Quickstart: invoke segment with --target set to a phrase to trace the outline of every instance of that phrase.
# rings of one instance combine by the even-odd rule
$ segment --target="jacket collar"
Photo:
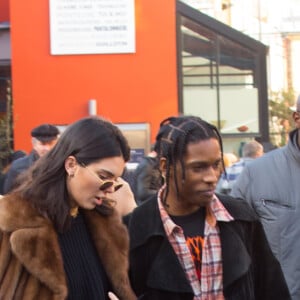
[[[293,157],[294,158],[296,162],[300,163],[300,146],[298,145],[299,133],[300,130],[298,129],[293,129],[289,134],[289,139],[288,144],[284,147],[286,147],[288,152],[290,152],[291,157]]]
[[[147,240],[154,236],[158,236],[164,238],[165,234],[158,207],[158,204],[156,198],[158,196],[153,196],[150,200],[145,202],[136,208],[132,213],[129,224],[130,232],[130,248],[133,249],[141,245],[145,244]]]
[[[236,232],[236,226],[233,226],[233,223],[220,222],[219,225],[220,229],[220,233],[222,253],[223,275],[223,288],[224,290],[248,272],[251,264],[251,259],[247,250],[245,244],[242,240],[240,235]]]

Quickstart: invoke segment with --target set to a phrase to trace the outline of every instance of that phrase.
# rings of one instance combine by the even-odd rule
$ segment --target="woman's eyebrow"
[[[103,174],[108,177],[116,177],[116,175],[109,171],[104,169],[100,169],[97,171],[100,175],[100,173]]]

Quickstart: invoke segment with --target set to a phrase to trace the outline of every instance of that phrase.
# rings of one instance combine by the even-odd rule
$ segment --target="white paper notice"
[[[134,0],[49,0],[50,16],[50,33],[51,55],[81,54],[122,53],[131,53],[135,52],[135,23]]]

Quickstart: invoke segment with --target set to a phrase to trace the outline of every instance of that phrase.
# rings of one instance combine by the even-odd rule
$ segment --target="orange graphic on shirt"
[[[188,247],[189,247],[192,258],[196,269],[197,274],[199,281],[201,278],[201,269],[202,255],[202,251],[204,244],[204,240],[201,236],[198,236],[194,237],[187,237],[186,242]]]

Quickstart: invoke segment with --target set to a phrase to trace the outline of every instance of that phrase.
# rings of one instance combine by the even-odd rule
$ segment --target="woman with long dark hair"
[[[120,299],[128,300],[137,299],[131,289],[128,278],[128,238],[126,229],[122,223],[121,218],[114,208],[114,201],[110,200],[110,194],[122,187],[118,181],[129,158],[130,150],[126,140],[119,129],[109,121],[96,117],[82,119],[67,127],[52,150],[38,161],[23,177],[20,186],[1,199],[0,204],[0,299],[114,299],[115,295]]]

